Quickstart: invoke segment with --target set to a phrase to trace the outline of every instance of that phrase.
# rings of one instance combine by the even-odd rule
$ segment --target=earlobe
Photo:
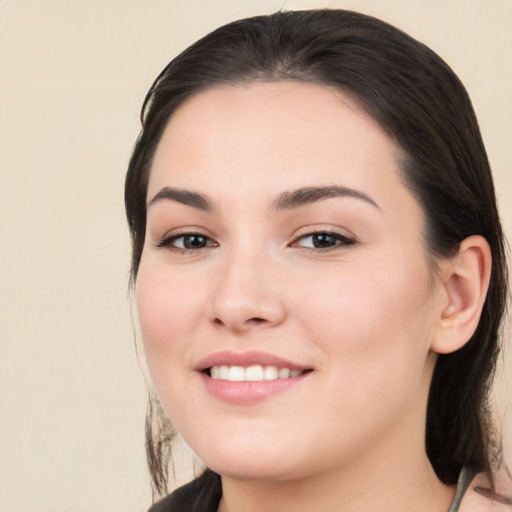
[[[431,347],[433,351],[441,354],[455,352],[467,343],[477,328],[489,284],[492,262],[489,244],[484,238],[478,235],[473,235],[462,241],[458,252],[454,257],[446,259],[442,264],[442,284],[444,288],[446,300],[442,306],[439,322]]]

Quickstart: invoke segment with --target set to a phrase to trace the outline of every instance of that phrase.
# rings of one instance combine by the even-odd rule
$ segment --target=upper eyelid
[[[310,236],[317,234],[328,234],[356,241],[357,239],[356,235],[351,232],[347,230],[343,230],[340,228],[321,227],[317,228],[313,227],[308,227],[297,230],[292,239],[295,240],[305,237]]]
[[[162,236],[158,235],[157,237],[159,240],[175,238],[178,238],[182,236],[193,235],[197,235],[212,239],[213,241],[214,237],[210,233],[206,232],[203,228],[193,226],[189,228],[174,228],[165,232]]]

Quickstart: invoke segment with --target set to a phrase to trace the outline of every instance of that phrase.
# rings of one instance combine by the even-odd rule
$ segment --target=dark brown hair
[[[169,63],[152,85],[142,108],[142,130],[134,148],[126,179],[125,199],[127,216],[133,243],[131,278],[136,279],[145,237],[147,184],[153,155],[166,125],[176,108],[187,99],[205,89],[222,84],[241,84],[259,81],[293,80],[333,86],[354,98],[401,149],[403,178],[423,208],[427,219],[425,238],[432,258],[456,254],[461,240],[475,234],[485,236],[491,248],[493,264],[490,286],[478,328],[467,344],[455,353],[439,356],[432,380],[427,414],[426,451],[439,478],[447,484],[454,484],[463,465],[491,475],[492,459],[491,418],[488,399],[499,348],[499,332],[507,296],[507,280],[504,244],[489,164],[473,108],[464,86],[443,60],[427,47],[387,23],[365,15],[343,10],[314,10],[310,11],[283,12],[236,21],[220,28],[198,41]],[[165,492],[167,473],[166,449],[152,415],[147,418],[147,449],[155,490]]]

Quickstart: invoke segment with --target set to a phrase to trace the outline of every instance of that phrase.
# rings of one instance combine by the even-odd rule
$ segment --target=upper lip
[[[301,370],[312,369],[309,367],[295,363],[276,355],[270,353],[259,351],[248,351],[242,352],[224,351],[221,351],[210,354],[203,359],[196,365],[196,370],[203,371],[213,366],[239,366],[246,367],[254,365],[269,366],[275,366],[279,368],[287,368],[291,370]]]

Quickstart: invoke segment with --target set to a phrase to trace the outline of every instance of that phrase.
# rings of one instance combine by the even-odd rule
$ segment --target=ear
[[[438,325],[432,341],[431,349],[440,354],[454,352],[466,344],[474,333],[478,325],[489,284],[492,262],[490,247],[487,241],[481,236],[475,235],[467,238],[461,242],[458,253],[453,257],[442,261],[440,265],[440,275],[442,282],[438,285],[443,287],[445,295],[441,309]]]

